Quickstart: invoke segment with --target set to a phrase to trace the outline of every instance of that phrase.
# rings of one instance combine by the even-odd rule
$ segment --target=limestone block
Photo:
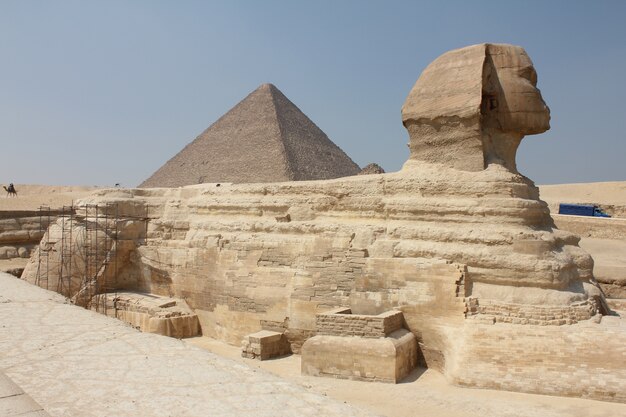
[[[29,239],[34,242],[39,242],[44,235],[45,233],[44,231],[36,230],[29,230],[28,233],[29,235]]]
[[[184,301],[148,294],[126,292],[98,294],[92,299],[91,308],[105,314],[119,319],[144,332],[153,333],[176,338],[183,338],[192,337],[201,333],[197,315],[192,312]]]
[[[455,343],[450,346],[458,352],[454,373],[448,370],[449,381],[463,386],[526,392],[547,395],[556,395],[598,399],[605,401],[626,402],[626,326],[623,319],[616,316],[604,316],[600,323],[581,323],[569,326],[524,326],[498,323],[489,325],[467,320],[463,331],[455,335]]]
[[[289,345],[283,333],[265,330],[264,330],[245,336],[242,342],[242,357],[253,359],[265,360],[271,358],[285,355],[290,353]]]
[[[384,337],[402,328],[404,322],[403,313],[400,311],[389,311],[376,315],[367,315],[353,314],[351,309],[342,308],[335,309],[316,315],[316,327],[318,335],[355,336],[370,338],[379,338]]]
[[[303,375],[326,376],[347,379],[396,383],[400,381],[405,377],[415,368],[417,361],[417,341],[414,335],[405,329],[400,329],[392,333],[387,337],[377,339],[354,337],[328,336],[319,335],[307,340],[302,347],[302,355],[301,370]]]

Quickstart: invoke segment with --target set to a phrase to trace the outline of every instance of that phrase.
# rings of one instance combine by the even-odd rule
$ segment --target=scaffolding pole
[[[50,225],[50,207],[42,205],[39,209],[39,230],[41,238],[39,248],[38,264],[35,284],[43,288],[48,289],[49,269],[49,251],[50,253],[49,234],[48,229]],[[44,218],[45,220],[45,227],[44,224]],[[45,235],[45,241],[43,240]],[[41,265],[45,263],[45,266]]]
[[[72,295],[71,289],[72,275],[72,254],[73,228],[74,206],[63,206],[61,213],[61,241],[60,252],[59,275],[57,286],[57,292],[68,297]]]
[[[39,211],[39,230],[42,237],[40,244],[36,280],[36,284],[48,290],[50,279],[54,279],[54,275],[58,274],[58,279],[53,289],[85,307],[107,314],[110,306],[117,313],[115,293],[118,285],[119,263],[118,258],[120,229],[119,231],[120,212],[118,203],[108,203],[104,205],[86,205],[77,209],[73,204],[69,206],[63,206],[61,210],[55,210],[55,216],[59,215],[57,223],[60,230],[60,237],[50,238],[50,226],[52,213],[49,206],[40,206]],[[145,216],[123,216],[122,220],[144,221],[146,230],[143,244],[147,244],[148,208],[146,205]],[[84,269],[81,276],[80,265],[77,269],[72,265],[83,255]],[[73,273],[77,276],[78,288],[73,289]],[[107,293],[113,297],[113,304],[109,306]],[[82,225],[82,243],[79,235],[75,235]]]

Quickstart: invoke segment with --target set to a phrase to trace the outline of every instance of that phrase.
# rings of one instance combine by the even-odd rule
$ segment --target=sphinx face
[[[495,127],[503,132],[527,135],[543,133],[550,128],[550,112],[541,95],[540,91],[536,88],[537,80],[537,75],[531,60],[522,48],[509,45],[492,45],[488,45],[484,70],[483,99],[481,111],[488,127]]]

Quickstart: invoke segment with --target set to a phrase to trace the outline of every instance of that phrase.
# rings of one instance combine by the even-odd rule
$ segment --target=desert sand
[[[87,186],[52,186],[44,185],[16,184],[15,187],[19,197],[8,197],[4,191],[0,189],[0,211],[34,210],[38,210],[40,206],[46,205],[53,209],[71,205],[73,201],[88,195],[99,187]]]
[[[599,204],[620,205],[626,205],[626,181],[578,183],[568,184],[540,185],[540,195],[543,200],[549,203],[554,202],[594,202]]]

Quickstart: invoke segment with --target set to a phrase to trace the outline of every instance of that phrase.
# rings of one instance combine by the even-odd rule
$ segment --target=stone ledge
[[[182,300],[148,294],[125,292],[99,294],[92,298],[92,309],[111,317],[117,318],[144,332],[158,334],[171,337],[180,338],[192,337],[200,334],[200,326],[197,315]]]

